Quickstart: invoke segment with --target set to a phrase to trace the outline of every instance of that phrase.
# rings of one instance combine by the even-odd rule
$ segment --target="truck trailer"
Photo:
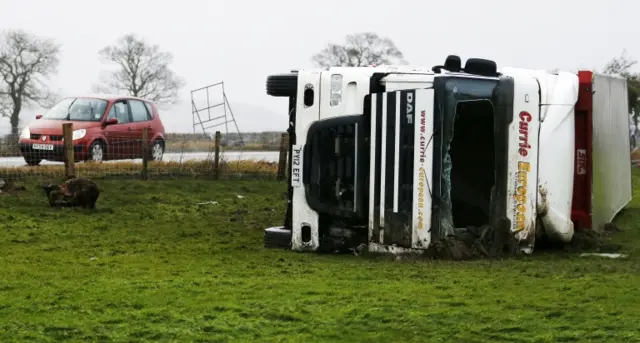
[[[289,98],[288,204],[284,225],[265,229],[265,246],[286,248],[298,251],[327,251],[364,245],[371,251],[398,253],[423,253],[436,242],[458,235],[471,228],[488,227],[500,251],[532,253],[537,240],[543,238],[552,242],[569,243],[577,230],[602,230],[632,199],[628,96],[626,79],[585,70],[577,73],[498,67],[493,60],[469,58],[463,66],[459,56],[447,56],[444,64],[428,68],[405,66],[345,67],[302,70],[268,76],[267,93],[272,96]]]

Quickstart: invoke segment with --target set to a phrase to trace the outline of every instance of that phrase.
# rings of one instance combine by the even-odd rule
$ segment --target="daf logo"
[[[46,141],[46,136],[42,136],[42,138],[41,138],[43,142]]]
[[[410,92],[406,92],[406,103],[407,101],[406,108],[406,112],[407,122],[408,124],[412,124],[413,120],[413,116],[414,106],[413,102],[414,100],[414,93]]]

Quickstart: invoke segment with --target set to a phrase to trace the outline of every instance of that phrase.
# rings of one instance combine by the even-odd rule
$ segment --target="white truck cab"
[[[546,236],[550,240],[565,243],[571,241],[574,231],[572,216],[581,210],[573,202],[576,168],[586,168],[585,164],[576,164],[576,130],[575,112],[581,85],[579,75],[571,73],[505,68],[498,72],[495,62],[482,59],[468,59],[463,69],[459,56],[449,56],[444,65],[428,69],[403,66],[389,66],[303,70],[287,74],[270,76],[267,81],[268,95],[289,97],[290,149],[289,205],[284,227],[265,230],[265,245],[276,241],[297,251],[322,251],[367,244],[369,250],[391,252],[421,252],[429,248],[432,243],[471,227],[492,226],[495,241],[506,250],[533,251],[536,237]],[[589,226],[593,210],[590,203],[581,208],[589,213]],[[629,149],[627,133],[626,154]]]

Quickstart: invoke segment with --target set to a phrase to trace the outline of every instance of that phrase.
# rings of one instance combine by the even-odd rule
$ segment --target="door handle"
[[[132,128],[130,127],[128,127],[128,131],[132,131]]]

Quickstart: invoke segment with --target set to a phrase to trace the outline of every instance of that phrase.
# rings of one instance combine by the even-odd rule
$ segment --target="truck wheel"
[[[291,242],[292,234],[291,230],[288,230],[281,226],[279,227],[273,227],[265,229],[264,234],[264,247],[268,248],[291,249]]]
[[[296,74],[278,74],[276,75],[272,75],[267,78],[266,88],[268,95],[276,97],[294,97],[297,92],[297,78],[298,78]]]

